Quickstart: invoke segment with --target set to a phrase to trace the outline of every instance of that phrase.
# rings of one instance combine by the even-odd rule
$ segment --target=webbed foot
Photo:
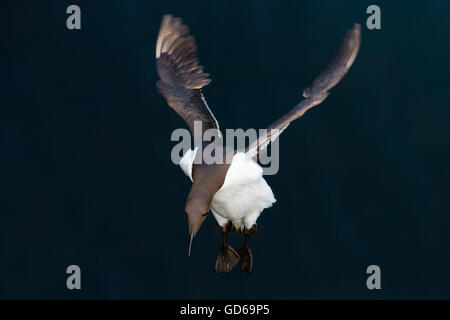
[[[218,255],[215,266],[215,272],[217,273],[221,272],[229,274],[235,265],[240,261],[240,257],[238,253],[231,247],[227,245],[224,245]]]
[[[243,246],[237,250],[238,255],[239,253],[240,258],[239,262],[241,267],[241,272],[246,272],[250,274],[252,270],[253,259],[252,254],[250,248],[246,245]]]

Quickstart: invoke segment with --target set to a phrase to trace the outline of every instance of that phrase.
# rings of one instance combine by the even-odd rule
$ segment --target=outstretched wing
[[[286,127],[293,121],[299,118],[308,110],[324,101],[329,95],[328,91],[336,85],[344,76],[350,68],[356,57],[360,46],[361,38],[361,30],[359,24],[355,24],[353,29],[349,30],[342,41],[338,54],[326,69],[316,78],[311,86],[304,90],[303,95],[305,99],[298,104],[289,112],[272,124],[267,129],[267,134],[260,136],[247,150],[253,157],[257,158],[265,151],[268,144],[277,138]]]
[[[177,112],[184,120],[187,124],[192,134],[194,134],[194,121],[201,121],[203,130],[214,128],[218,129],[219,127],[217,122],[210,110],[202,93],[202,88],[212,82],[208,74],[203,72],[203,67],[198,65],[197,50],[194,37],[189,35],[189,28],[182,24],[182,20],[169,15],[165,15],[162,21],[156,45],[156,57],[157,71],[160,79],[157,83],[157,87],[159,91],[166,99],[169,106]]]

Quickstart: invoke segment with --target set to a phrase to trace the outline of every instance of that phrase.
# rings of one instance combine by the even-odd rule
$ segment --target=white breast
[[[191,180],[192,182],[192,171],[193,163],[195,159],[197,151],[198,151],[198,147],[197,146],[194,150],[190,149],[185,153],[180,161],[180,164],[179,164],[183,171]]]
[[[251,228],[262,211],[266,208],[270,207],[276,201],[272,191],[263,177],[263,170],[251,157],[244,153],[236,153],[228,171],[223,186],[214,196],[211,204],[213,213],[219,225],[223,226],[230,221],[238,228],[246,227]],[[183,155],[180,165],[186,174],[191,178],[192,162],[195,157],[196,150]]]

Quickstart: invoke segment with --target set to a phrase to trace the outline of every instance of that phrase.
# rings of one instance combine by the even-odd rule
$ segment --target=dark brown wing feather
[[[360,46],[361,38],[361,30],[359,24],[355,24],[353,29],[349,30],[342,41],[338,54],[330,64],[314,81],[312,85],[303,92],[304,99],[289,112],[268,127],[267,134],[262,136],[251,145],[247,150],[253,157],[258,157],[266,148],[270,141],[276,139],[281,132],[293,121],[299,118],[308,110],[324,101],[329,94],[329,90],[335,86],[344,76],[350,68],[356,57]]]
[[[194,37],[189,35],[189,28],[185,25],[183,25],[181,19],[168,15],[164,15],[157,40],[156,51],[157,72],[161,80],[157,82],[157,87],[159,91],[166,99],[169,106],[177,112],[186,122],[192,134],[194,129],[194,121],[201,121],[202,125],[203,131],[210,128],[218,128],[218,124],[207,105],[201,90],[204,86],[208,85],[211,81],[208,74],[203,72],[203,67],[198,65],[197,50]]]

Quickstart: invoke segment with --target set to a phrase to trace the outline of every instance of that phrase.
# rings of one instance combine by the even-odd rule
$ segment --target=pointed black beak
[[[194,232],[191,232],[190,239],[188,254],[188,257],[190,257],[191,249],[194,236]]]

